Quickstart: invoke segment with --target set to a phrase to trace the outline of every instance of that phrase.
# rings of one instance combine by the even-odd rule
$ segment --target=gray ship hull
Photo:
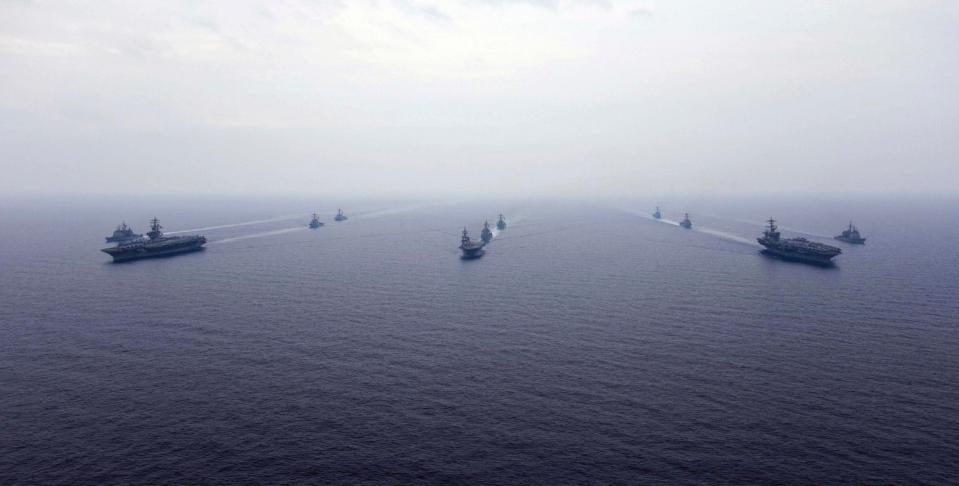
[[[833,239],[840,241],[851,244],[864,244],[866,240],[865,238],[849,238],[841,236],[837,236]]]
[[[820,266],[834,266],[835,262],[831,260],[831,257],[825,257],[815,256],[807,254],[803,254],[771,248],[766,248],[760,251],[762,254],[788,261],[804,263]]]
[[[100,250],[112,256],[114,263],[126,262],[150,258],[155,258],[172,256],[185,253],[189,253],[203,250],[206,239],[202,237],[190,238],[188,241],[155,245],[148,244],[112,247]]]
[[[127,252],[119,254],[112,254],[114,264],[115,263],[128,262],[142,259],[168,257],[180,254],[201,251],[205,249],[202,245],[192,245],[194,246],[173,248],[162,250],[143,252]]]
[[[478,250],[464,250],[461,259],[468,260],[477,259],[485,255],[485,250],[480,249]]]

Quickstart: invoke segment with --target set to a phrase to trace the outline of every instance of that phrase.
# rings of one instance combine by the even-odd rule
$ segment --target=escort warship
[[[485,253],[484,247],[485,243],[481,241],[475,242],[470,239],[467,229],[463,229],[460,248],[462,252],[461,259],[473,259],[482,257]]]
[[[124,222],[116,228],[112,236],[107,236],[105,239],[107,243],[123,243],[142,238],[143,234],[135,234],[131,228],[129,228]]]
[[[820,243],[810,241],[804,238],[782,238],[775,224],[775,220],[771,218],[768,222],[768,226],[765,230],[762,237],[757,238],[758,242],[766,248],[763,252],[783,259],[819,265],[833,265],[832,258],[842,253],[840,248]]]
[[[481,239],[484,244],[488,244],[493,238],[493,235],[489,227],[488,221],[485,221],[483,229],[481,233]]]
[[[101,250],[111,256],[114,262],[123,262],[147,258],[167,256],[202,250],[207,241],[205,237],[200,235],[178,236],[163,236],[162,228],[157,218],[152,218],[151,223],[151,231],[147,233],[148,238],[139,238],[120,243],[113,247],[105,248]]]
[[[657,205],[655,212],[653,213],[653,217],[658,220],[662,218],[661,211],[660,213],[660,209]]]
[[[309,228],[314,229],[318,228],[324,225],[321,221],[320,222],[316,213],[313,213],[311,221],[309,223]]]
[[[335,217],[334,218],[335,221],[340,222],[347,220],[349,218],[343,213],[342,209],[338,209],[338,211]]]
[[[692,225],[691,221],[690,221],[688,213],[685,213],[685,217],[679,224],[682,228],[689,229],[691,229]]]
[[[848,243],[853,244],[864,244],[866,240],[865,238],[861,237],[857,227],[850,222],[847,229],[843,230],[841,234],[834,237],[834,239]]]
[[[499,214],[499,219],[496,225],[496,226],[498,230],[503,230],[505,229],[507,225],[504,218],[503,214]]]

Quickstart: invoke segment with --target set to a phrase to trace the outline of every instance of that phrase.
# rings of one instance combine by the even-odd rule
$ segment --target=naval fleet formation
[[[150,222],[150,230],[145,239],[142,234],[135,234],[132,229],[124,223],[117,227],[112,236],[106,237],[106,242],[116,245],[100,250],[112,256],[114,262],[123,262],[147,258],[169,256],[202,250],[207,241],[203,235],[173,236],[164,235],[158,219],[154,217]],[[843,252],[840,248],[799,237],[795,238],[783,238],[778,230],[775,219],[769,218],[767,226],[757,242],[764,247],[762,253],[782,259],[820,265],[832,265],[832,259]],[[474,259],[482,257],[485,253],[485,246],[491,242],[494,236],[488,221],[485,221],[479,240],[473,240],[465,226],[462,232],[459,248],[463,259]],[[851,244],[864,244],[865,240],[854,225],[850,222],[847,228],[833,238],[840,241]],[[307,226],[311,229],[317,229],[325,225],[314,212]],[[685,213],[685,218],[677,224],[684,229],[691,230],[693,226],[689,213]],[[496,226],[499,231],[505,230],[507,226],[504,215],[500,214]],[[333,220],[340,223],[349,219],[340,208]],[[661,208],[657,207],[652,217],[657,220],[662,220]]]

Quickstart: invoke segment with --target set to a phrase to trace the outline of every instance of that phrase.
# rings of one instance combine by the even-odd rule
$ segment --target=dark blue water
[[[0,483],[348,483],[627,483],[631,484],[858,483],[942,484],[959,481],[959,200],[690,200],[680,208],[663,201],[584,202],[580,201],[415,203],[286,200],[108,198],[4,200],[0,209]],[[114,265],[99,250],[105,237],[123,218],[141,232],[155,213],[170,231],[253,222],[201,231],[211,241],[206,252]],[[765,258],[752,241],[769,215],[779,218],[787,234],[829,237],[853,217],[869,240],[862,248],[845,245],[834,269],[817,268]],[[467,223],[478,237],[481,222],[503,211],[511,223],[478,262],[457,257],[458,231]],[[657,202],[674,222],[689,208],[696,230],[688,231],[645,217]],[[311,211],[320,210],[328,224],[316,232],[304,229]],[[339,204],[353,216],[346,224],[331,222]]]

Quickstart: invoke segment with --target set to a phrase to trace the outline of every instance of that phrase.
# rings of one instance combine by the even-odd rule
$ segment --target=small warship
[[[848,243],[853,244],[864,244],[866,240],[865,238],[861,237],[857,227],[850,222],[847,229],[843,230],[841,234],[834,237],[834,239]]]
[[[504,218],[503,214],[499,214],[499,219],[496,225],[496,226],[498,230],[503,230],[505,229],[507,225]]]
[[[112,236],[105,237],[106,243],[117,243],[119,244],[142,238],[143,234],[135,234],[131,228],[129,228],[124,222],[115,229]]]
[[[340,222],[347,220],[349,218],[343,213],[342,209],[338,209],[338,211],[335,217],[334,218],[335,221]]]
[[[662,218],[661,211],[660,213],[660,209],[657,205],[655,212],[653,213],[653,217],[658,220]]]
[[[832,246],[810,241],[804,238],[798,238],[782,239],[774,220],[771,217],[768,221],[768,226],[761,237],[756,240],[766,248],[763,252],[783,259],[821,265],[833,265],[832,258],[842,253],[842,249]]]
[[[489,227],[488,221],[485,221],[483,229],[481,233],[481,239],[484,244],[488,244],[493,238],[493,235]]]
[[[459,247],[462,251],[461,259],[473,259],[482,257],[485,253],[484,247],[486,243],[482,242],[475,242],[470,239],[467,229],[464,227],[461,240],[461,244]]]
[[[148,239],[140,238],[121,243],[113,247],[104,248],[100,250],[112,256],[114,262],[121,262],[156,257],[167,256],[201,250],[207,241],[205,237],[200,235],[178,236],[163,236],[162,228],[157,218],[152,218],[151,223],[151,231],[147,233]]]
[[[313,213],[312,218],[309,224],[309,228],[314,229],[318,228],[324,225],[321,221],[320,222],[316,213]]]
[[[692,225],[691,221],[690,221],[688,213],[685,213],[685,217],[679,224],[682,228],[689,229],[691,229]]]

